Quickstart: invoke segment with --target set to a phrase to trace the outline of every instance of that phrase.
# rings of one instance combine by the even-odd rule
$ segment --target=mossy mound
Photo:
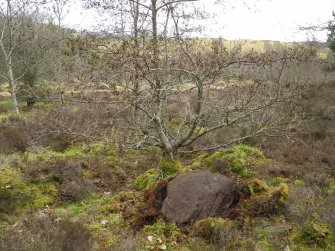
[[[21,173],[13,168],[9,167],[1,167],[0,170],[0,217],[4,214],[11,214],[15,213],[16,209],[23,206],[25,204],[26,198],[24,194],[25,183],[23,182]]]
[[[54,203],[59,195],[59,187],[57,183],[55,182],[44,182],[40,183],[31,183],[24,187],[23,191],[30,199],[29,205],[26,206],[32,206],[37,209],[43,208]]]
[[[0,213],[11,214],[16,213],[16,209],[21,209],[21,211],[27,209],[39,209],[51,204],[55,203],[56,200],[59,194],[59,187],[57,183],[52,181],[48,182],[28,182],[23,179],[23,174],[19,171],[13,168],[9,167],[2,167],[0,173]]]
[[[264,181],[257,179],[253,179],[247,182],[247,183],[249,191],[252,194],[256,194],[264,192],[268,192],[270,188],[269,187]]]
[[[159,179],[163,178],[163,177],[162,173],[158,170],[154,168],[148,170],[147,171],[136,178],[133,184],[134,188],[140,191],[146,191],[151,189],[156,183]]]
[[[159,168],[153,168],[148,170],[144,173],[138,176],[135,180],[133,184],[134,188],[140,191],[147,191],[151,189],[156,185],[158,181],[163,179],[167,180],[177,175],[178,174],[190,171],[192,170],[185,167],[181,164],[181,163],[179,159],[171,160],[166,158],[162,158]]]
[[[265,163],[265,157],[259,149],[246,145],[241,144],[228,149],[223,149],[211,154],[200,155],[191,166],[192,169],[206,168],[213,172],[218,172],[224,174],[233,174],[243,178],[250,177],[254,176],[250,168],[255,165],[259,165]]]
[[[264,182],[257,180],[251,180],[248,185],[250,192],[250,197],[246,199],[242,202],[240,206],[242,214],[247,215],[254,217],[265,216],[270,216],[279,212],[284,208],[286,200],[288,196],[288,187],[286,183],[282,183],[278,186],[270,187],[272,186],[267,186]]]
[[[302,250],[303,246],[313,249],[311,250],[335,250],[334,244],[335,244],[335,241],[334,236],[331,231],[327,225],[312,221],[304,228],[297,232],[295,236],[294,237],[294,242],[298,244],[296,248],[294,249],[298,250]],[[334,249],[329,249],[333,245]]]

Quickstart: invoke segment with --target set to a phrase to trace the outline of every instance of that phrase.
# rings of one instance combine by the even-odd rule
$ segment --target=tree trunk
[[[12,102],[13,107],[16,113],[19,114],[19,109],[16,94],[15,82],[14,80],[12,66],[12,61],[11,57],[9,57],[8,64],[8,77],[10,88],[10,90]]]

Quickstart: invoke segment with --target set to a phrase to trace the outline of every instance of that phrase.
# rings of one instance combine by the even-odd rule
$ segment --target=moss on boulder
[[[232,173],[239,176],[243,178],[253,176],[253,172],[249,169],[254,165],[259,165],[264,163],[266,159],[263,154],[259,149],[246,145],[241,144],[235,146],[231,148],[223,149],[211,154],[204,154],[199,156],[196,160],[191,166],[192,169],[202,168],[206,168],[213,172],[217,172],[225,174]]]
[[[148,170],[147,171],[136,178],[133,184],[134,188],[140,191],[147,191],[151,189],[156,185],[159,180],[164,179],[169,179],[180,173],[191,171],[191,169],[184,167],[181,163],[179,159],[171,160],[167,158],[162,158],[161,162],[160,163],[159,168],[152,168]]]

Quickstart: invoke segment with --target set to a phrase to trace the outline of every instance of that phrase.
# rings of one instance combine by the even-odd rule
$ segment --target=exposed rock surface
[[[161,211],[165,219],[169,221],[174,221],[178,223],[187,223],[193,220],[197,220],[212,216],[215,216],[222,213],[236,203],[238,199],[235,182],[231,179],[221,174],[215,174],[205,170],[197,170],[189,173],[181,174],[167,184],[167,196],[163,203],[162,209]]]

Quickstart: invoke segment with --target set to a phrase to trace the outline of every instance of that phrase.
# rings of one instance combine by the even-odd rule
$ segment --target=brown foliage
[[[61,220],[59,221],[50,217],[42,211],[39,215],[31,217],[29,219],[14,226],[6,233],[0,241],[0,248],[2,251],[19,250],[32,250],[69,251],[92,250],[92,238],[91,234],[81,222],[73,222],[68,219]]]
[[[6,153],[10,153],[18,151],[19,152],[25,152],[27,149],[29,145],[29,139],[27,135],[23,132],[23,128],[11,127],[6,127],[2,126],[0,129],[0,152]]]
[[[51,147],[55,150],[59,151],[63,151],[71,144],[82,141],[89,142],[100,140],[106,140],[112,127],[109,117],[110,115],[108,110],[102,109],[101,105],[87,104],[83,104],[78,101],[77,105],[70,104],[63,107],[52,106],[34,111],[29,119],[27,119],[27,126],[30,136],[36,143]]]
[[[8,107],[3,104],[0,104],[0,114],[3,113],[7,113],[9,111]]]
[[[161,217],[161,213],[160,211],[162,207],[163,202],[166,197],[166,192],[168,181],[166,180],[161,180],[157,182],[157,184],[151,190],[147,192],[144,196],[146,203],[146,205],[138,211],[139,217],[137,221],[133,227],[138,230],[142,228],[142,227],[146,225],[150,225],[154,223]]]

